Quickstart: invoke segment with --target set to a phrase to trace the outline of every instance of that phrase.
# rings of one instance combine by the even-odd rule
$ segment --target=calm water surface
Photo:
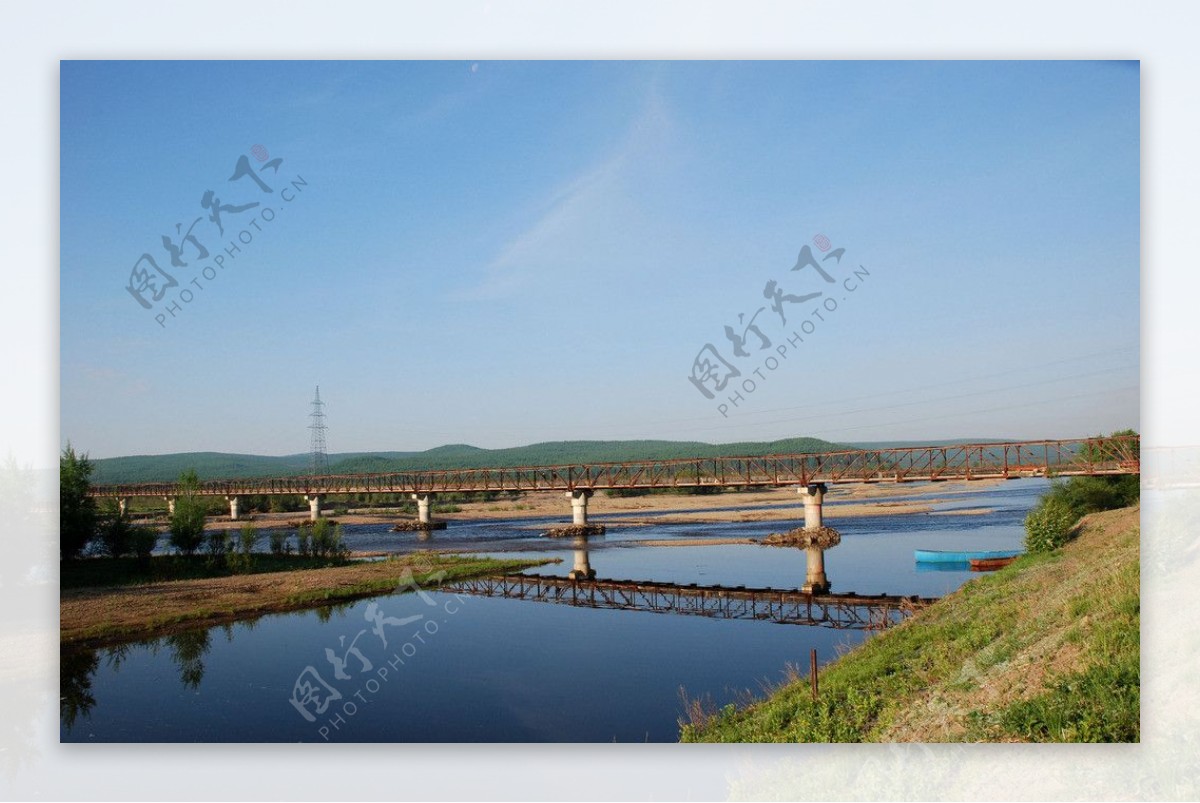
[[[806,666],[811,647],[825,663],[868,636],[861,631],[619,610],[600,610],[529,601],[438,593],[406,593],[236,623],[103,650],[63,654],[61,740],[114,742],[402,741],[427,742],[489,741],[676,741],[683,694],[723,705],[781,680],[787,664]],[[826,570],[834,592],[944,595],[971,577],[968,571],[919,571],[913,560],[913,549],[1019,549],[1024,515],[1048,485],[1044,480],[1017,480],[984,491],[951,496],[917,485],[911,498],[942,497],[935,513],[837,519],[837,506],[827,505],[826,520],[842,533],[842,544],[826,552]],[[636,547],[633,540],[761,537],[787,528],[784,522],[747,523],[616,526],[589,543],[589,561],[599,578],[796,589],[805,579],[803,551],[747,545]],[[377,524],[344,527],[351,549],[469,548],[506,556],[558,557],[564,562],[531,569],[533,573],[564,575],[572,568],[573,546],[541,537],[545,519],[453,523],[426,542]],[[957,508],[994,508],[987,515],[952,515]],[[591,519],[619,523],[620,516],[604,516],[600,499]]]

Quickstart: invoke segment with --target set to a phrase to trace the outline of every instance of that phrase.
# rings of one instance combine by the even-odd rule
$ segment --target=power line
[[[848,415],[882,411],[967,398],[984,395],[998,395],[1006,392],[1062,382],[1124,370],[1136,366],[1126,365],[1078,374],[1062,376],[1036,382],[1027,383],[946,396],[939,396],[934,401],[921,400],[850,410],[839,410],[833,415]],[[821,413],[801,417],[754,422],[739,422],[698,429],[702,430],[721,429],[736,426],[761,426],[777,424],[789,424],[812,419],[830,417],[830,413]]]
[[[847,410],[839,410],[835,413],[822,413],[757,422],[735,421],[704,427],[688,427],[658,428],[653,433],[642,429],[636,434],[624,433],[624,438],[647,437],[673,432],[700,432],[738,428],[769,426],[784,424],[789,425],[812,419],[877,412],[981,396],[995,396],[1008,392],[1075,380],[1092,376],[1114,373],[1136,367],[1135,363],[1092,371],[1055,377],[1049,379],[940,397],[932,400],[922,399],[906,402]],[[970,414],[964,413],[941,414],[918,420],[929,420],[956,415]],[[886,424],[867,424],[845,429],[862,429]],[[994,409],[1033,406],[1028,404],[1016,404]],[[890,394],[870,394],[859,398],[876,398]],[[964,382],[951,382],[928,386],[935,387],[951,384],[959,385]],[[818,432],[837,432],[841,429],[828,430],[818,430]],[[826,405],[840,404],[840,401],[829,401]],[[1071,395],[1065,399],[1077,398]],[[806,409],[805,407],[785,409]],[[1109,392],[1104,390],[1092,393]],[[994,410],[975,411],[989,412]]]
[[[1114,388],[1039,400],[1020,404],[1005,405],[1001,407],[964,411],[960,411],[913,419],[867,424],[830,430],[820,430],[822,434],[850,431],[875,427],[885,427],[903,424],[916,423],[974,414],[1006,411],[1012,409],[1023,408],[1108,394],[1113,394],[1129,391],[1136,391],[1141,388],[1137,385],[1132,385],[1118,388]]]
[[[795,419],[780,419],[769,421],[746,421],[745,417],[819,408],[827,410],[832,406],[879,398],[886,398],[967,384],[1015,374],[1027,374],[1036,370],[1140,349],[1134,345],[1113,348],[1041,363],[1028,364],[1015,368],[983,374],[933,382],[911,387],[831,400],[823,399],[818,403],[767,409],[738,411],[739,420],[702,427],[682,426],[692,422],[712,422],[716,414],[697,417],[660,419],[638,422],[643,427],[655,427],[660,424],[678,425],[668,429],[657,429],[652,433],[709,431],[790,423],[830,415],[826,413]],[[939,396],[935,401],[993,394],[1137,367],[1132,363],[1124,366],[1000,388],[950,396]],[[537,426],[492,428],[493,433],[553,432],[555,427]],[[931,402],[918,400],[852,411],[839,411],[838,414],[878,411]],[[612,425],[597,425],[591,428],[592,432],[609,429]],[[577,426],[564,424],[556,428],[577,430]],[[457,437],[459,433],[443,431],[437,434]],[[429,435],[434,431],[422,429],[420,434]],[[636,437],[625,430],[622,437]],[[637,431],[647,436],[649,429]]]
[[[821,402],[822,405],[841,404],[873,398],[918,392],[944,387],[956,386],[1019,373],[1027,373],[1031,369],[1039,369],[1102,356],[1110,356],[1115,353],[1138,349],[1137,345],[1116,348],[1043,363],[1034,364],[992,373],[930,383],[899,390],[890,390],[885,393],[877,393]],[[759,415],[774,412],[785,412],[793,410],[810,409],[818,405],[809,404],[803,405],[752,411],[746,411],[746,415]],[[708,420],[709,416],[702,419],[679,419],[682,420]],[[1134,363],[1123,367],[1135,367]]]

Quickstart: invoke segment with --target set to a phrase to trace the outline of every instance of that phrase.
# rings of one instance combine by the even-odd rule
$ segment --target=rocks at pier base
[[[567,577],[571,580],[594,580],[596,577],[596,570],[588,568],[590,569],[574,569],[568,573]]]
[[[426,531],[446,529],[448,523],[444,521],[423,522],[417,521],[406,521],[396,523],[391,529],[392,532],[404,532],[415,531],[422,532]]]
[[[606,529],[604,525],[594,524],[574,524],[563,526],[550,528],[544,533],[548,537],[555,538],[603,535]]]
[[[311,519],[303,519],[301,520],[293,520],[285,522],[281,525],[269,527],[269,529],[292,529],[311,528],[315,525],[315,521]],[[323,517],[320,520],[328,521],[331,526],[336,526],[338,522],[337,518]]]
[[[840,534],[836,529],[829,527],[823,527],[811,530],[801,528],[797,528],[785,533],[774,533],[763,540],[762,544],[770,546],[828,549],[840,543]]]

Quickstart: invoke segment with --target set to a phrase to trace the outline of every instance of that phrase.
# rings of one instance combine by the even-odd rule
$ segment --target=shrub
[[[179,482],[180,492],[176,499],[175,512],[170,519],[171,544],[183,555],[190,556],[201,546],[204,540],[204,531],[206,504],[198,494],[199,486],[199,479],[194,471],[189,471],[182,474]]]
[[[105,509],[97,535],[96,551],[111,558],[118,558],[132,551],[132,543],[134,527],[131,523],[127,514],[120,511],[115,503],[110,503]]]
[[[312,539],[308,527],[300,527],[297,531],[297,551],[300,556],[305,557],[311,555],[311,547]]]
[[[1072,478],[1065,482],[1056,482],[1050,493],[1051,497],[1056,498],[1067,504],[1076,515],[1080,517],[1089,513],[1126,507],[1136,504],[1140,498],[1140,478],[1137,474],[1125,476],[1081,476]]]
[[[1074,512],[1068,503],[1054,495],[1050,495],[1043,498],[1027,516],[1024,524],[1026,532],[1025,543],[1026,550],[1031,553],[1048,552],[1060,548],[1070,540],[1079,517]]]
[[[1055,479],[1050,489],[1025,519],[1025,545],[1028,552],[1045,552],[1060,548],[1072,538],[1075,526],[1082,517],[1090,513],[1127,507],[1137,504],[1140,499],[1140,475],[1124,475],[1120,476],[1076,476],[1067,480]],[[1084,450],[1085,456],[1097,461],[1106,459],[1104,454],[1086,454],[1089,450],[1096,451],[1090,446]],[[1113,435],[1129,435],[1136,434],[1130,429]]]
[[[286,531],[282,530],[271,530],[269,534],[269,546],[271,554],[278,557],[286,554],[288,550],[287,539],[288,535]]]
[[[312,556],[322,558],[341,557],[348,551],[343,542],[342,525],[334,525],[327,519],[319,519],[313,523],[312,529],[310,548]]]
[[[1117,476],[1077,476],[1066,482],[1056,482],[1050,493],[1070,505],[1076,516],[1107,510],[1127,507],[1138,503],[1140,499],[1140,475],[1121,475]],[[1119,459],[1118,449],[1110,449],[1097,443],[1088,443],[1080,450],[1080,459],[1098,463],[1112,462]],[[1112,436],[1137,436],[1136,432],[1130,429],[1113,432]],[[1135,444],[1132,450],[1134,458],[1139,455],[1140,448]]]
[[[240,554],[245,555],[251,554],[258,540],[259,536],[257,529],[252,525],[247,523],[240,529],[238,546]]]
[[[149,564],[151,554],[158,542],[158,533],[146,527],[133,527],[130,539],[130,548],[140,564],[144,566]]]
[[[227,558],[227,562],[231,569],[236,572],[249,571],[253,564],[252,552],[259,536],[256,528],[251,523],[245,523],[239,532],[236,549],[231,548]]]
[[[230,550],[232,537],[228,531],[213,531],[207,534],[206,542],[206,549],[210,562],[217,563],[224,562],[225,557]]]

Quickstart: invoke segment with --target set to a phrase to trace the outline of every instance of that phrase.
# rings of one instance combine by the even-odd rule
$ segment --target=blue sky
[[[663,438],[720,442],[811,435],[837,440],[1075,437],[1139,424],[1139,71],[1136,63],[1036,62],[481,62],[62,62],[61,70],[61,438],[96,456],[202,450],[280,454],[307,451],[309,402],[318,383],[326,402],[329,451],[421,449],[459,441],[491,448],[560,439]],[[143,252],[179,282],[146,310],[125,289]],[[687,378],[706,343],[742,374],[708,400]],[[210,258],[186,246],[175,268],[159,240],[198,219],[193,231]],[[834,282],[826,284],[812,267],[791,271],[805,245],[820,259],[819,234],[845,254],[821,263]],[[723,330],[766,306],[756,320],[771,347],[750,334],[739,358]],[[762,294],[769,279],[790,294],[823,293],[812,301],[783,305],[786,326]],[[200,203],[208,189],[226,204],[260,206],[222,214],[223,236]],[[228,181],[241,156],[274,192],[263,193],[249,177]],[[212,260],[244,230],[252,237],[219,271]],[[777,350],[806,319],[813,330],[779,356]]]

